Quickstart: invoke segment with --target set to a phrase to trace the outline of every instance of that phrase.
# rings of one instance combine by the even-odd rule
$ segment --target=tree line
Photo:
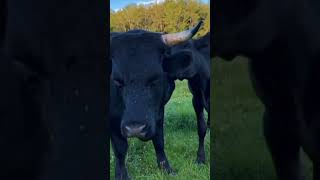
[[[167,32],[165,33],[177,32],[185,30],[197,24],[200,19],[204,19],[204,23],[202,27],[199,31],[196,36],[201,36],[210,31],[210,9],[209,4],[204,3],[199,0],[166,0],[165,2],[156,4],[145,5],[141,5],[131,4],[120,10],[116,11],[110,10],[110,32],[125,32],[134,29],[142,29],[157,32]]]

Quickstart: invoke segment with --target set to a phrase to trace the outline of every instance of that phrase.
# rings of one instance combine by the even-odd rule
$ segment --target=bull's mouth
[[[124,136],[127,138],[137,138],[142,141],[147,141],[151,140],[154,136],[151,132],[142,132],[144,133],[136,134],[128,134]]]
[[[149,137],[140,137],[142,138],[137,138],[140,140],[145,142],[151,140],[153,138]]]
[[[144,133],[136,134],[129,134],[128,133],[127,138],[135,138],[133,137],[140,138],[144,138],[146,135],[145,131]]]
[[[127,138],[138,138],[140,140],[146,142],[144,141],[148,141],[151,140],[153,136],[148,136],[146,135],[142,136],[138,135],[136,136],[127,136]]]
[[[149,124],[145,123],[134,123],[130,122],[122,125],[121,129],[121,133],[123,137],[128,138],[137,138],[143,141],[147,141],[151,139],[155,134],[153,129]]]

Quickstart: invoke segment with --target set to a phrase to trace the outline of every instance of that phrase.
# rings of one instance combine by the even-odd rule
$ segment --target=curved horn
[[[198,24],[194,27],[188,30],[176,33],[174,33],[166,34],[162,35],[162,39],[165,44],[169,46],[172,46],[186,41],[193,37],[198,31],[201,26],[203,22],[201,19]]]

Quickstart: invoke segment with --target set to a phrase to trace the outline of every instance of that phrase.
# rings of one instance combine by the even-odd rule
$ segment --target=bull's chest
[[[299,85],[298,84],[298,79],[295,73],[295,69],[293,65],[285,62],[287,61],[276,57],[275,58],[266,60],[267,59],[256,59],[249,61],[249,65],[250,77],[252,81],[253,88],[254,88],[257,95],[266,106],[271,106],[273,107],[278,106],[280,107],[285,105],[288,103],[293,103],[294,94]]]

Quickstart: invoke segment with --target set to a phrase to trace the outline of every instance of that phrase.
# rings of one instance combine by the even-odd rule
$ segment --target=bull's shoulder
[[[127,33],[136,34],[134,33],[138,34],[150,32],[142,29],[135,29],[133,30],[128,31],[125,33]]]
[[[110,36],[116,36],[121,34],[121,32],[112,32],[111,31]]]

